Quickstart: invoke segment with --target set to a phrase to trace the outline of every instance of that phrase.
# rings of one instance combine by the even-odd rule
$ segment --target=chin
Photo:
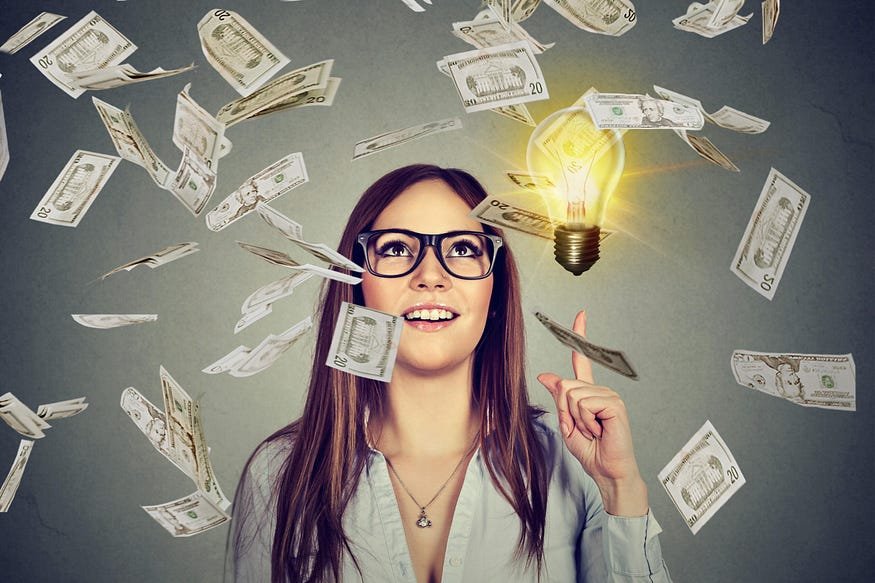
[[[468,362],[473,362],[473,353],[469,353],[464,355],[452,355],[433,350],[427,354],[411,355],[403,355],[399,352],[398,358],[396,362],[396,368],[403,368],[418,374],[433,375],[437,375],[449,372],[463,366],[467,366]]]

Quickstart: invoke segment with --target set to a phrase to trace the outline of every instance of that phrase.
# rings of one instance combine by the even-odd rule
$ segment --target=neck
[[[473,389],[472,374],[473,358],[454,368],[437,373],[430,371],[426,372],[403,367],[396,367],[386,393],[382,418],[369,420],[369,431],[378,449],[391,460],[399,456],[430,457],[457,456],[469,450],[480,426],[479,412],[473,403]]]

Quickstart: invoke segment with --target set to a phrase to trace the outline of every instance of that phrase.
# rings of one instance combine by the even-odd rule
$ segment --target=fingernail
[[[566,438],[570,436],[570,432],[568,427],[566,423],[562,422],[560,424],[560,428],[562,432],[562,435]]]

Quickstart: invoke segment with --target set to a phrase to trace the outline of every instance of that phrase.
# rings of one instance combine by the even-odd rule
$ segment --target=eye
[[[382,242],[377,249],[377,254],[382,257],[400,257],[411,256],[412,254],[407,245],[401,241],[397,240]]]
[[[482,255],[482,249],[474,241],[462,240],[454,242],[447,255],[451,257],[478,257]]]

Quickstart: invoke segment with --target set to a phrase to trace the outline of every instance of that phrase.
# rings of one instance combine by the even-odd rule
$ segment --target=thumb
[[[542,373],[537,376],[537,380],[546,388],[555,399],[560,390],[558,384],[561,379],[562,378],[553,373]]]

